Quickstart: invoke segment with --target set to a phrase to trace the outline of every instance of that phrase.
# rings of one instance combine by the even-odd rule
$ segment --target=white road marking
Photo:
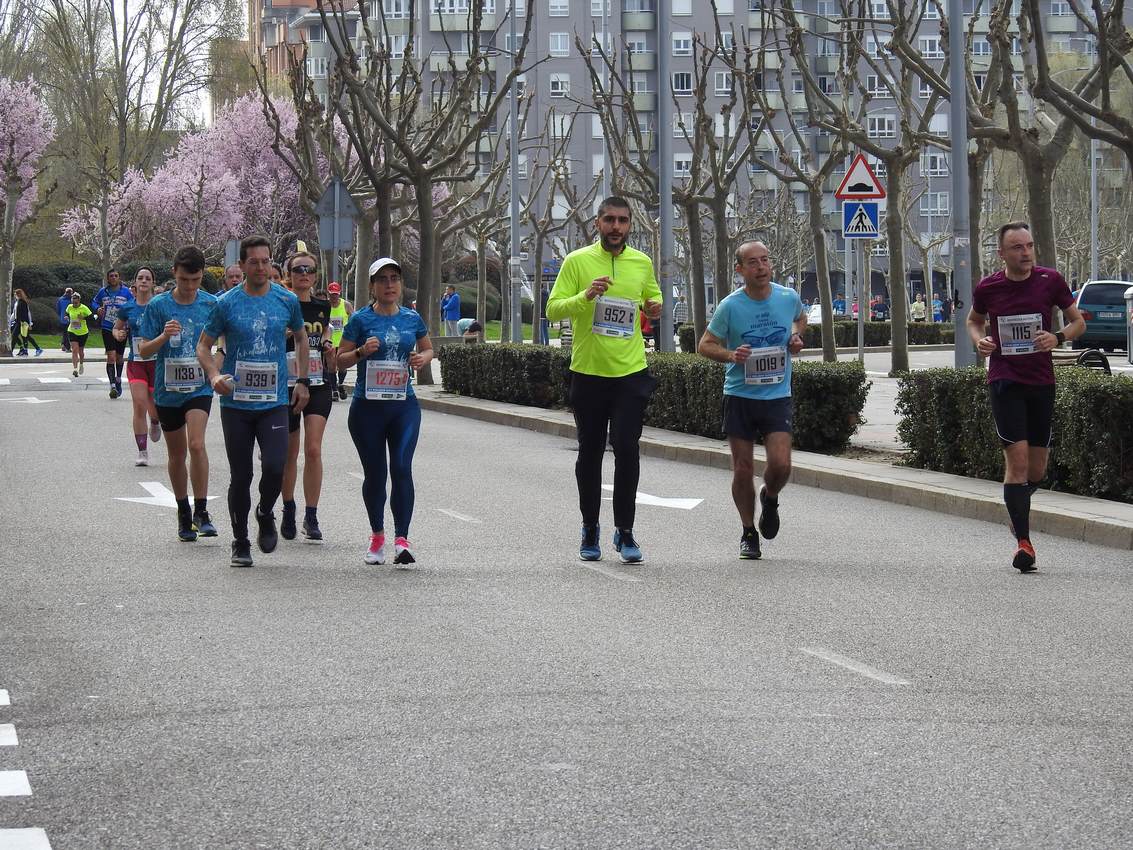
[[[18,739],[14,724],[0,724],[0,746],[18,746]]]
[[[691,510],[701,503],[703,499],[683,498],[669,498],[654,496],[638,491],[636,495],[636,504],[663,507]],[[614,488],[612,484],[602,484],[603,490],[612,492]]]
[[[43,384],[71,383],[73,379],[65,377],[39,377],[38,381]]]
[[[19,829],[0,829],[0,850],[51,850],[51,846],[45,831],[40,828],[21,828]]]
[[[893,674],[886,672],[827,649],[819,647],[801,647],[801,652],[808,654],[872,679],[891,685],[910,685],[911,682]]]
[[[364,475],[360,473],[354,472],[350,472],[347,474],[359,480],[364,480]]]
[[[124,501],[166,508],[177,508],[176,496],[161,482],[150,481],[148,482],[140,482],[141,487],[150,493],[150,497],[115,497],[115,500]],[[219,498],[214,495],[207,498],[211,499]]]
[[[58,400],[54,399],[42,400],[35,397],[22,397],[18,398],[8,398],[0,399],[0,401],[4,401],[16,403],[34,404],[53,403]]]
[[[9,692],[4,689],[0,689],[0,706],[9,706],[10,704]]]
[[[482,520],[446,509],[438,508],[437,510],[442,513],[455,519],[465,522],[475,524],[482,524]]]
[[[11,770],[7,771],[0,771],[0,797],[23,796],[28,796],[32,793],[26,772],[22,770]]]
[[[0,385],[1,385],[5,386],[10,385],[10,379],[8,378],[0,378]]]
[[[596,563],[588,562],[581,562],[582,566],[588,569],[619,581],[631,583],[638,583],[643,580],[639,577],[630,575],[613,570]]]

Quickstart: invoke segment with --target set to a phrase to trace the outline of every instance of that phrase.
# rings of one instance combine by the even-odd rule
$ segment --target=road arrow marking
[[[28,796],[32,794],[26,771],[20,770],[0,771],[0,797],[23,796]]]
[[[18,739],[14,724],[0,724],[0,746],[18,746]]]
[[[51,399],[43,400],[33,397],[21,397],[19,398],[8,398],[0,399],[2,401],[17,403],[33,404],[54,403],[58,399]]]
[[[51,846],[48,840],[45,830],[41,828],[14,828],[12,829],[0,829],[0,848],[7,850],[51,850]]]
[[[176,496],[161,482],[140,482],[141,487],[150,493],[150,497],[116,497],[116,500],[168,508],[177,508]],[[214,499],[218,496],[209,496],[208,499]]]
[[[10,699],[8,691],[4,689],[0,689],[0,706],[10,706]]]
[[[682,498],[667,498],[654,496],[638,491],[636,495],[636,504],[690,510],[694,508],[701,503],[704,499]],[[604,490],[612,492],[614,487],[610,485],[602,484]],[[609,501],[612,497],[604,497]]]

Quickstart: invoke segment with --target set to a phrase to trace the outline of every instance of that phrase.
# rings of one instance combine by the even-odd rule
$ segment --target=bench
[[[1097,349],[1079,350],[1056,348],[1051,351],[1054,366],[1058,367],[1065,366],[1080,366],[1099,370],[1108,375],[1112,373],[1108,359],[1104,353]]]

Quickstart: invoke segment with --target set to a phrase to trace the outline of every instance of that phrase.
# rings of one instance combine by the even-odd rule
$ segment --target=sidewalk
[[[794,451],[791,481],[797,484],[853,494],[956,516],[1007,523],[1000,483],[870,461]],[[1032,499],[1031,528],[1037,531],[1133,551],[1133,505],[1041,490]],[[448,394],[438,386],[416,386],[422,408],[574,439],[575,435],[573,416],[565,410],[549,410]],[[730,453],[724,441],[648,427],[644,431],[640,445],[643,455],[730,470]],[[761,447],[756,447],[756,472],[761,475],[764,464]],[[884,409],[884,390],[879,396],[878,407]]]

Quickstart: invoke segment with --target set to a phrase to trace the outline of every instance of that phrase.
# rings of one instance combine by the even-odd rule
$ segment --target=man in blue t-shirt
[[[253,449],[258,442],[261,454],[260,500],[255,512],[258,525],[257,546],[267,554],[276,548],[278,538],[273,509],[281,491],[289,433],[286,345],[288,329],[293,335],[298,375],[290,407],[298,415],[308,402],[309,345],[299,301],[295,295],[269,279],[272,268],[270,244],[266,237],[252,236],[240,242],[240,263],[245,279],[243,284],[230,290],[219,299],[197,343],[197,357],[211,387],[221,398],[221,422],[231,474],[228,499],[233,534],[231,566],[252,567],[247,518],[251,507],[250,489],[253,477]],[[222,374],[212,354],[212,346],[221,335],[226,339]]]
[[[457,323],[461,317],[461,301],[460,296],[453,285],[448,285],[441,300],[441,306],[442,318],[445,324],[445,334],[449,336],[456,336],[460,334]]]
[[[113,332],[119,308],[134,299],[129,289],[121,284],[120,273],[115,269],[110,269],[106,275],[106,284],[98,291],[90,305],[100,321],[107,361],[106,370],[110,386],[109,397],[115,399],[122,395],[121,378],[124,366],[125,342],[116,338]]]
[[[71,287],[67,287],[62,295],[57,301],[57,315],[58,321],[62,334],[62,345],[61,350],[65,352],[70,352],[70,342],[68,332],[69,319],[66,312],[71,303],[71,297],[74,291]]]
[[[760,559],[759,533],[772,540],[779,533],[778,496],[790,475],[793,404],[791,396],[791,356],[802,350],[807,318],[797,291],[772,282],[772,264],[768,248],[760,241],[746,241],[736,251],[736,269],[745,284],[721,301],[697,348],[702,355],[728,365],[725,374],[723,428],[728,437],[733,463],[732,494],[744,528],[739,549],[741,559]],[[755,519],[754,440],[762,435],[766,456],[764,483],[759,492],[761,508],[757,533]]]

